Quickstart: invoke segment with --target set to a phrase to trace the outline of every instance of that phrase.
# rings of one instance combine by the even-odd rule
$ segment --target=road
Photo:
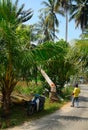
[[[71,103],[69,103],[62,107],[61,109],[50,115],[48,115],[40,119],[38,119],[34,121],[29,122],[25,122],[23,125],[13,128],[7,129],[10,130],[88,130],[88,85],[80,85],[81,90],[80,99],[79,108],[74,107],[70,107]]]

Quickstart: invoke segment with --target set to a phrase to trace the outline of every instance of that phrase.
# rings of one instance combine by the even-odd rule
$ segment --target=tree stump
[[[59,100],[59,99],[56,92],[50,92],[49,94],[50,102],[58,102]]]

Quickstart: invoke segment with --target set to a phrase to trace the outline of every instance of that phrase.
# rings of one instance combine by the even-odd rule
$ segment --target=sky
[[[44,8],[44,5],[40,4],[43,3],[41,2],[46,0],[20,0],[19,0],[19,6],[23,4],[24,3],[25,4],[25,8],[23,9],[27,9],[31,8],[33,11],[33,17],[29,20],[28,24],[33,24],[38,22],[40,20],[38,19],[39,13],[39,9]],[[69,21],[68,28],[68,39],[67,37],[68,41],[68,42],[73,41],[75,39],[79,39],[80,35],[81,35],[81,31],[80,27],[75,29],[75,23],[73,19],[70,23]],[[59,21],[59,31],[58,35],[59,39],[64,39],[65,41],[65,25],[66,21],[65,23],[65,18],[63,18],[63,17],[59,15],[58,17]],[[14,1],[16,0],[12,0]]]

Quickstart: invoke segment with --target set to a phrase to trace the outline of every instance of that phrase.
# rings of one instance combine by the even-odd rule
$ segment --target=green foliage
[[[64,87],[62,90],[63,94],[62,96],[65,100],[69,100],[70,99],[74,88],[71,86],[66,86],[68,87]]]
[[[66,80],[67,82],[69,78],[71,73],[70,74],[71,65],[69,61],[69,60],[66,59],[66,56],[68,52],[69,47],[67,43],[65,41],[61,40],[55,43],[52,43],[53,46],[50,46],[53,48],[47,47],[49,48],[46,53],[45,55],[48,53],[51,55],[49,56],[54,55],[48,59],[50,60],[46,60],[48,61],[44,64],[44,71],[45,69],[47,73],[56,85],[61,85],[62,88],[65,82]],[[48,46],[50,45],[45,44]],[[49,50],[50,49],[52,50]]]
[[[16,0],[13,4],[11,0],[2,0],[4,1],[0,0],[0,22],[3,18],[3,22],[4,21],[8,24],[10,25],[11,23],[14,29],[14,26],[16,26],[20,23],[22,23],[28,21],[32,16],[33,15],[31,10],[30,9],[25,11],[24,10],[24,4],[20,7],[18,9],[18,0]]]
[[[82,73],[84,73],[88,74],[88,40],[80,40],[76,41],[76,47],[79,48],[78,52],[79,50],[78,64],[82,64],[81,65],[82,70],[81,68]],[[80,59],[80,60],[79,61],[79,59]]]
[[[0,31],[1,29],[0,38],[0,49],[1,53],[0,54],[0,61],[4,61],[2,62],[0,62],[0,71],[2,76],[4,76],[6,72],[8,66],[12,66],[13,68],[14,69],[11,71],[15,71],[13,73],[17,75],[18,72],[19,74],[22,66],[21,62],[22,64],[23,62],[27,63],[23,60],[28,58],[27,55],[29,53],[26,53],[25,48],[25,47],[28,43],[30,40],[27,38],[29,37],[26,30],[26,27],[22,29],[20,29],[22,33],[18,33],[17,30],[16,30],[19,25],[28,20],[32,17],[32,11],[30,10],[26,11],[22,10],[24,9],[24,5],[18,8],[18,0],[16,0],[14,4],[9,0],[4,1],[0,0]],[[25,43],[24,40],[24,39],[26,39]]]
[[[59,55],[59,53],[63,52],[63,48],[61,45],[60,47],[57,41],[57,43],[51,42],[46,42],[43,44],[41,44],[36,47],[33,51],[34,56],[35,54],[35,60],[37,61],[41,61],[39,62],[43,61],[47,61],[53,57]]]
[[[0,0],[0,33],[1,31],[0,36],[0,53],[1,51],[0,56],[0,70],[1,74],[0,76],[5,76],[5,74],[7,70],[8,68],[9,70],[9,66],[11,67],[12,65],[14,73],[15,74],[19,73],[20,69],[21,68],[20,65],[23,61],[22,59],[26,59],[27,53],[25,53],[24,48],[21,43],[22,43],[22,39],[19,39],[19,34],[16,33],[16,29],[19,24],[30,19],[32,15],[31,12],[32,14],[31,10],[25,11],[22,9],[24,9],[24,5],[22,5],[22,6],[18,8],[18,1],[15,1],[14,5],[11,1],[12,0],[6,0],[4,1]],[[24,13],[22,12],[24,11]],[[25,37],[24,35],[23,37]],[[24,57],[26,58],[23,58]]]
[[[19,79],[22,75],[22,70],[24,65],[23,64],[24,60],[28,58],[28,51],[26,54],[26,50],[24,46],[22,46],[21,41],[21,40],[16,32],[16,28],[21,24],[24,22],[28,21],[32,16],[32,11],[30,10],[25,11],[24,9],[24,5],[23,5],[20,7],[18,7],[18,0],[15,1],[15,3],[12,3],[12,0],[0,0],[0,88],[2,95],[3,102],[2,106],[3,112],[5,115],[6,116],[8,111],[9,114],[10,108],[9,110],[10,102],[10,96],[15,86]],[[27,59],[27,63],[26,61],[25,64],[29,63]]]
[[[67,60],[68,58],[71,63],[72,64],[73,64],[74,69],[74,73],[72,73],[80,76],[81,75],[87,75],[88,73],[87,69],[88,71],[88,40],[86,39],[82,39],[84,40],[76,40],[75,43],[70,49],[67,56]]]
[[[37,93],[41,95],[43,92],[43,88],[42,83],[38,83],[36,86],[35,82],[26,83],[26,82],[24,83],[27,85],[22,84],[24,85],[17,86],[19,85],[16,86],[14,91],[16,91],[18,93],[30,95],[31,94],[36,94]]]
[[[30,31],[30,26],[28,25],[20,24],[16,29],[16,33],[18,36],[21,42],[21,44],[28,48],[29,46],[30,48],[30,34],[31,36]]]

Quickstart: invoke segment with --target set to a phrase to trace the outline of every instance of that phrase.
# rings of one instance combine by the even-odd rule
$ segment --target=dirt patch
[[[69,106],[71,106],[71,102],[69,102],[62,106],[62,108],[60,110],[64,112],[68,112],[72,110],[73,108]]]

